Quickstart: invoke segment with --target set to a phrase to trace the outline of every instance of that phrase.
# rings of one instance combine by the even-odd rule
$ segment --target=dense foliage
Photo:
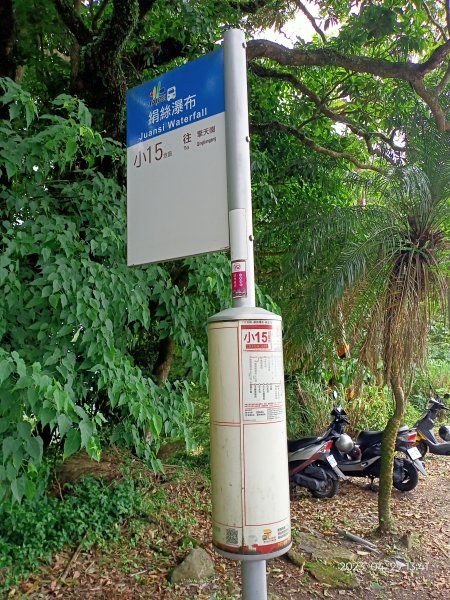
[[[61,444],[66,458],[83,447],[96,460],[100,459],[101,437],[136,448],[138,455],[153,458],[161,429],[167,435],[186,435],[185,420],[191,410],[189,380],[206,384],[204,345],[206,317],[224,294],[227,261],[224,256],[190,259],[183,268],[193,267],[181,290],[171,279],[170,266],[130,269],[126,266],[124,236],[126,225],[124,188],[113,178],[102,175],[100,168],[105,159],[120,164],[124,158],[119,144],[103,138],[91,128],[90,115],[83,103],[65,95],[54,100],[54,114],[39,114],[32,96],[5,79],[3,102],[9,107],[10,119],[4,121],[0,139],[6,182],[1,194],[2,224],[0,277],[3,293],[0,299],[0,429],[3,463],[0,467],[1,495],[10,487],[16,500],[34,495],[44,450],[54,442]],[[170,336],[177,342],[184,369],[191,369],[191,379],[178,377],[159,386],[152,374],[152,358],[138,356],[145,341]],[[205,275],[214,267],[215,279]]]

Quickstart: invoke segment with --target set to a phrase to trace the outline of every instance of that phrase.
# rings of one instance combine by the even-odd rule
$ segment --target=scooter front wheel
[[[403,459],[403,477],[401,481],[393,481],[393,486],[400,491],[405,492],[410,491],[415,488],[418,482],[419,478],[418,473],[413,463],[406,459]]]

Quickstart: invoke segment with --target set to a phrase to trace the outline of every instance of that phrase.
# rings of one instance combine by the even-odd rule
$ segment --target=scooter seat
[[[360,432],[356,440],[356,444],[360,446],[367,447],[381,442],[382,436],[383,431],[374,431],[366,430]],[[403,434],[411,430],[407,425],[401,425],[398,430],[398,434]]]
[[[318,442],[323,439],[320,437],[308,437],[295,440],[288,440],[287,444],[288,446],[288,452],[293,452],[301,448],[303,448]]]
[[[359,433],[355,443],[360,446],[367,447],[377,443],[381,442],[382,436],[382,431],[370,431],[362,431]]]

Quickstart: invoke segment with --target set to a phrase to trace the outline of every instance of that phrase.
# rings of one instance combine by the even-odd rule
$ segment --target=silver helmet
[[[448,426],[444,426],[444,425],[439,428],[439,436],[446,442],[450,442],[450,427]]]
[[[350,436],[344,433],[344,434],[339,435],[341,436],[336,440],[336,446],[338,450],[342,453],[347,453],[351,452],[354,446],[354,442]]]

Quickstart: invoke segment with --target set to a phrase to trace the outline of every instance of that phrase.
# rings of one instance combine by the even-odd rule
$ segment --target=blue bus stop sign
[[[135,265],[167,260],[224,249],[229,246],[225,144],[225,114],[223,48],[130,90],[127,95],[127,127],[128,265]]]

